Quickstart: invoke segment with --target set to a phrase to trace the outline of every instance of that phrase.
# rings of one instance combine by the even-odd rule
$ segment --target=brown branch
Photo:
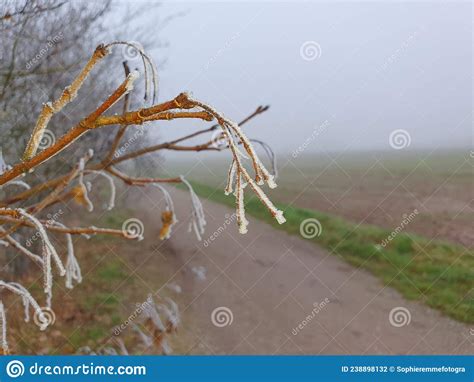
[[[69,103],[75,99],[78,91],[91,71],[109,52],[103,45],[99,45],[85,66],[79,74],[73,81],[70,86],[66,87],[59,98],[51,103],[52,102],[45,103],[39,116],[35,127],[26,148],[23,156],[23,160],[26,161],[30,159],[35,155],[44,132],[53,115],[59,112]]]
[[[213,143],[212,140],[200,145],[192,146],[178,146],[175,144],[195,137],[207,133],[211,132],[218,128],[220,124],[215,124],[210,127],[174,140],[134,151],[134,152],[124,155],[109,162],[109,165],[114,165],[127,160],[133,159],[146,154],[165,149],[179,151],[202,151],[206,150],[211,151],[220,151],[220,148],[208,147]],[[265,106],[260,106],[252,113],[241,121],[239,124],[241,126],[248,122],[255,117],[263,113],[269,109],[269,105]]]
[[[105,234],[127,238],[131,238],[128,234],[122,230],[106,228],[101,228],[93,226],[89,227],[62,227],[49,224],[47,221],[41,220],[40,221],[46,229],[53,232],[63,233],[67,233],[77,235],[84,234],[82,235]],[[35,228],[34,224],[27,220],[19,219],[11,217],[4,216],[0,216],[0,222],[9,223],[14,223],[33,228]]]
[[[112,143],[108,153],[102,162],[104,165],[104,167],[112,160],[124,134],[128,126],[129,125],[122,125],[117,133],[113,142]],[[130,101],[130,95],[131,94],[127,93],[124,98],[124,103],[122,113],[123,114],[127,113],[129,109]],[[130,71],[129,67],[126,61],[124,61],[123,64],[125,75],[126,78],[129,75]]]
[[[17,164],[0,176],[0,185],[2,185],[39,165],[60,152],[68,146],[83,134],[89,130],[91,126],[98,117],[111,107],[126,93],[130,90],[130,86],[134,78],[130,75],[117,89],[112,95],[108,97],[104,103],[99,106],[96,110],[56,141],[56,143],[37,154],[29,160]]]
[[[220,125],[216,124],[210,127],[171,141],[141,149],[115,159],[111,159],[98,164],[93,165],[87,169],[96,170],[102,170],[127,160],[135,158],[145,154],[154,152],[163,149],[173,149],[175,144],[195,137],[204,134],[214,131]],[[66,179],[68,175],[64,175],[59,177],[37,185],[28,190],[26,190],[0,202],[0,207],[5,207],[7,206],[29,198],[41,192],[55,187]],[[259,106],[255,111],[241,121],[239,124],[241,126],[248,122],[252,119],[268,110],[269,106]],[[198,149],[204,150],[203,149],[211,144],[211,140],[206,144],[199,145]],[[109,155],[111,154],[113,158],[116,149],[116,145],[114,150],[109,150]],[[171,105],[169,103],[165,103],[167,108]],[[192,147],[190,147],[185,151],[190,151]]]
[[[181,181],[180,177],[174,178],[143,178],[131,177],[116,169],[117,168],[109,167],[104,171],[106,171],[120,179],[129,185],[137,185],[142,186],[146,184],[153,183],[180,183]]]
[[[143,109],[138,111],[129,112],[119,116],[105,116],[97,118],[97,120],[89,125],[89,129],[93,129],[109,125],[139,125],[147,122],[161,120],[169,120],[186,118],[201,119],[212,122],[213,118],[209,113],[203,111],[197,112],[191,112],[157,113],[152,115],[146,116],[143,115],[147,109]]]

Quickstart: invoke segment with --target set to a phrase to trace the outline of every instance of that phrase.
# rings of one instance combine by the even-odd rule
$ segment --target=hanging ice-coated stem
[[[0,301],[0,316],[1,334],[2,338],[1,339],[1,343],[3,355],[5,355],[9,354],[9,349],[7,337],[7,323],[5,309],[3,303],[3,301]]]
[[[94,170],[83,170],[84,174],[94,174],[99,175],[103,177],[109,182],[110,188],[110,196],[109,201],[107,205],[107,210],[111,210],[114,208],[115,204],[116,193],[116,189],[114,181],[112,177],[104,171]]]
[[[204,233],[206,224],[207,224],[201,201],[200,201],[193,188],[191,184],[181,175],[180,178],[183,183],[188,187],[191,196],[192,206],[193,208],[191,222],[188,231],[194,230],[198,240],[201,241],[201,235]]]

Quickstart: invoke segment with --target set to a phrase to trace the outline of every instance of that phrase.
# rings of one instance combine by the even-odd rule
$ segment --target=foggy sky
[[[410,149],[468,147],[472,146],[472,5],[468,3],[349,3],[217,2],[165,3],[159,10],[162,15],[185,11],[186,15],[175,19],[160,34],[170,45],[167,49],[152,51],[155,58],[165,55],[167,63],[161,74],[160,100],[171,98],[183,90],[191,91],[195,97],[208,102],[234,120],[238,120],[250,113],[258,104],[271,104],[271,110],[246,127],[253,137],[267,140],[278,152],[291,152],[309,140],[307,150],[316,151],[389,149],[389,135],[395,128],[409,131],[411,142]],[[170,138],[195,129],[196,122],[186,125],[182,121],[160,128],[160,138]],[[310,46],[305,54],[303,46]]]

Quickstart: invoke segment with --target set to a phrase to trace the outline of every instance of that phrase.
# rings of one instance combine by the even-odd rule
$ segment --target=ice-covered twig
[[[3,303],[3,301],[0,301],[0,315],[1,335],[1,343],[3,355],[5,355],[9,354],[9,349],[7,337],[7,323],[5,309]]]
[[[61,276],[64,276],[66,273],[64,266],[49,238],[43,225],[37,218],[23,210],[24,209],[18,208],[18,213],[31,222],[36,228],[42,240],[43,244],[43,260],[44,286],[44,291],[47,296],[47,307],[51,306],[52,290],[53,276],[52,278],[51,258],[52,258],[59,270]]]
[[[193,208],[191,220],[188,231],[194,230],[198,240],[201,241],[201,236],[204,232],[206,223],[205,215],[203,209],[202,204],[195,192],[191,184],[181,175],[180,178],[183,183],[188,187],[191,196],[192,206]]]
[[[271,175],[272,173],[274,179],[276,180],[278,176],[278,171],[276,155],[270,145],[269,146],[266,142],[256,139],[252,139],[251,137],[250,141],[259,144],[264,150],[271,164]]]
[[[94,207],[88,195],[88,189],[85,184],[84,181],[85,159],[81,158],[79,162],[79,169],[78,186],[76,187],[79,187],[78,191],[80,191],[75,194],[76,201],[77,201],[81,204],[85,205],[88,211],[91,212],[93,211]]]
[[[4,188],[8,186],[19,186],[24,188],[28,190],[32,188],[25,182],[20,180],[13,180],[11,181],[0,187],[0,188]]]
[[[116,189],[114,181],[112,177],[104,171],[94,170],[84,170],[84,174],[94,174],[99,175],[103,177],[109,182],[110,188],[110,196],[109,201],[107,205],[107,210],[111,210],[113,209],[115,205]]]
[[[23,187],[28,190],[32,188],[25,182],[20,180],[12,180],[2,186],[0,186],[0,188],[4,188],[8,186],[12,186],[13,185]],[[7,171],[11,169],[11,166],[7,164],[6,163],[3,157],[3,152],[0,148],[0,175]]]
[[[144,70],[145,78],[145,94],[144,98],[145,100],[149,99],[150,94],[150,78],[154,86],[153,87],[152,102],[153,104],[158,97],[158,71],[154,62],[148,55],[140,44],[136,42],[120,41],[117,41],[107,44],[108,48],[115,45],[122,45],[134,49],[140,56],[142,60]],[[148,70],[150,70],[152,74],[148,75]]]
[[[31,159],[35,155],[47,126],[52,117],[63,109],[67,104],[71,102],[76,98],[78,91],[96,64],[104,58],[110,52],[104,45],[99,45],[94,52],[92,56],[79,74],[70,85],[65,88],[59,98],[52,102],[45,103],[36,123],[35,127],[25,150],[23,157],[24,161]]]
[[[7,235],[4,237],[6,245],[10,245],[15,248],[19,251],[24,254],[42,267],[43,267],[44,263],[42,258],[39,256],[33,253],[21,244],[11,236]],[[7,232],[1,227],[0,226],[0,230],[1,234]]]
[[[65,233],[67,244],[67,253],[66,268],[65,266],[66,272],[66,280],[65,284],[68,289],[73,289],[73,281],[80,283],[82,282],[82,278],[81,269],[78,262],[76,256],[75,258],[72,236],[70,233]],[[63,224],[56,221],[53,224],[60,227],[66,228],[67,227]]]
[[[21,297],[25,310],[25,321],[28,322],[29,320],[29,307],[31,306],[35,313],[36,318],[35,323],[39,326],[40,330],[45,330],[51,323],[45,315],[43,311],[37,302],[27,290],[21,285],[17,283],[10,282],[10,283],[0,280],[0,288],[4,288],[17,295]]]

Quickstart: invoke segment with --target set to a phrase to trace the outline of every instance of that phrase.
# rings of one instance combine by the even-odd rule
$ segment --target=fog
[[[383,150],[390,149],[389,136],[396,128],[408,131],[410,142],[409,149],[466,148],[472,144],[472,3],[386,3],[244,2],[171,3],[165,2],[158,12],[167,15],[184,12],[159,33],[169,44],[169,48],[153,51],[154,57],[167,60],[161,74],[161,100],[169,98],[184,90],[192,92],[195,97],[209,102],[230,117],[238,120],[250,113],[259,104],[271,104],[270,111],[249,124],[247,130],[254,137],[266,140],[279,152],[292,152],[303,145],[308,151],[324,151]],[[163,138],[175,136],[178,131],[191,131],[197,127],[180,123],[162,127],[159,135]]]

